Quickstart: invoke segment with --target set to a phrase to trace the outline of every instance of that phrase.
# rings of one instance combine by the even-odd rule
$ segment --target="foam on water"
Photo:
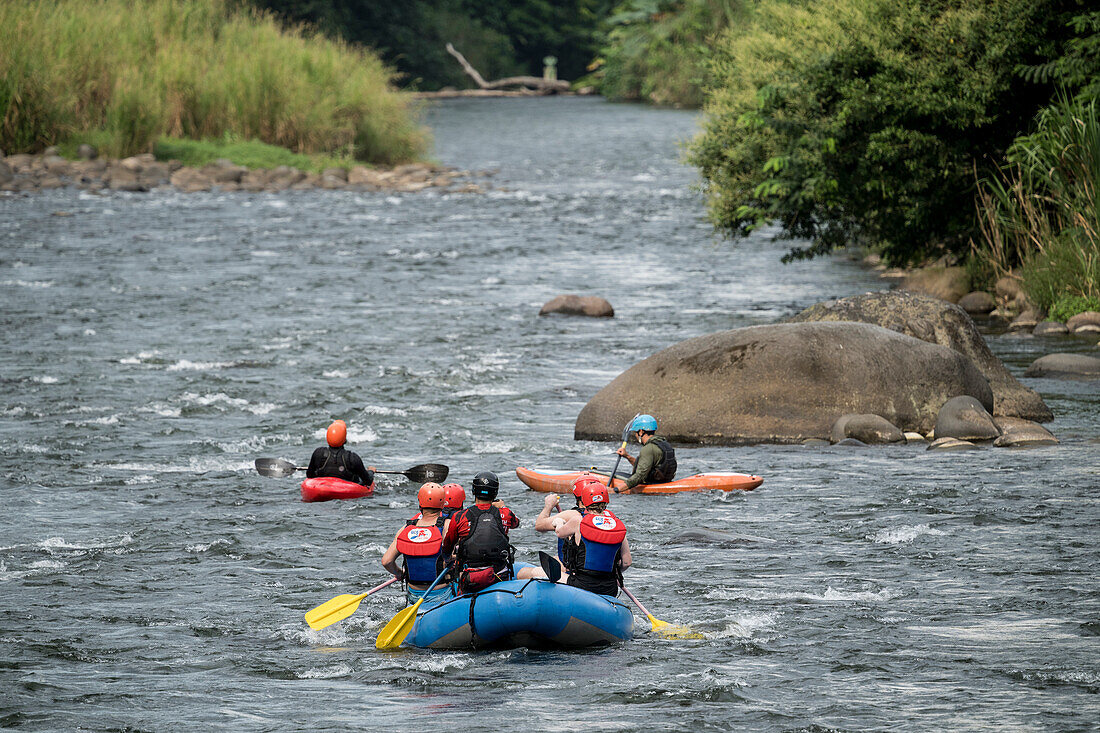
[[[921,525],[906,526],[883,529],[867,537],[869,541],[886,544],[900,544],[913,542],[918,537],[923,535],[942,536],[947,532],[932,528],[927,524],[919,524]]]

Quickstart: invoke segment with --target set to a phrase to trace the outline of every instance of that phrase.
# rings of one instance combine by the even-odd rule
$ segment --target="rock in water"
[[[877,415],[844,415],[839,418],[832,427],[830,439],[835,443],[840,443],[846,439],[854,439],[864,444],[875,444],[905,442],[904,433],[898,428],[885,419]]]
[[[614,317],[613,307],[606,299],[596,296],[582,296],[574,294],[558,295],[543,305],[539,313],[540,316],[554,313],[568,315],[575,315],[591,317]]]
[[[1090,356],[1082,354],[1060,353],[1047,355],[1035,360],[1024,373],[1024,377],[1041,377],[1061,379],[1088,380],[1100,379],[1100,358]]]
[[[947,401],[940,410],[936,418],[935,431],[935,438],[954,438],[962,440],[991,440],[1000,436],[1001,432],[988,412],[982,404],[970,396],[958,396]]]
[[[814,322],[763,325],[712,334],[681,342],[634,365],[597,393],[580,412],[575,424],[575,439],[618,440],[624,424],[638,411],[656,415],[662,435],[674,441],[726,444],[757,442],[797,443],[809,438],[827,438],[837,417],[850,413],[879,415],[900,428],[925,433],[932,429],[940,406],[954,395],[970,395],[989,408],[994,402],[988,382],[975,365],[959,352],[870,324]]]
[[[817,304],[790,318],[787,322],[846,321],[872,323],[919,339],[951,348],[972,360],[989,381],[994,397],[993,415],[1018,417],[1041,422],[1052,420],[1054,416],[1037,393],[1023,386],[993,354],[970,318],[962,308],[932,297],[906,292],[892,291],[866,294]]]

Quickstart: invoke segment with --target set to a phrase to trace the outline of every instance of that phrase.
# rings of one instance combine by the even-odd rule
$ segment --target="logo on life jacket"
[[[410,541],[416,543],[422,543],[431,540],[434,534],[431,528],[414,528],[407,531],[406,538]]]
[[[614,517],[606,515],[597,515],[592,518],[592,524],[597,528],[603,530],[612,530],[616,528],[618,524]]]

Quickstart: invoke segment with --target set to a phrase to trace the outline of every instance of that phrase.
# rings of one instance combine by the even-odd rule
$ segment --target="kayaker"
[[[625,479],[626,487],[622,492],[627,493],[641,484],[657,484],[670,482],[674,479],[677,465],[674,449],[666,439],[657,435],[657,421],[653,416],[646,414],[637,416],[631,425],[630,430],[642,447],[636,460],[622,447],[616,453],[625,458],[634,468],[632,475]],[[621,491],[615,488],[616,494]]]
[[[495,473],[486,471],[477,474],[470,485],[476,503],[452,515],[443,543],[444,553],[455,553],[458,595],[473,593],[495,583],[512,579],[544,578],[546,574],[537,568],[525,567],[513,573],[514,549],[509,543],[508,531],[521,525],[519,518],[498,499],[499,481]]]
[[[569,573],[568,584],[595,593],[617,597],[620,588],[621,572],[633,564],[624,523],[607,509],[610,495],[606,486],[589,484],[582,490],[583,517],[574,517],[556,529],[557,536],[565,541],[564,548],[565,566]]]
[[[336,420],[326,430],[327,447],[319,447],[313,453],[306,471],[306,478],[333,477],[370,487],[374,480],[374,467],[365,468],[359,455],[344,448],[347,436],[347,428],[344,420]]]
[[[448,519],[455,513],[463,509],[465,503],[466,497],[465,491],[461,485],[456,483],[443,484],[445,500],[443,511],[443,516]]]
[[[561,511],[552,517],[551,513],[554,507],[559,506],[560,496],[556,494],[549,494],[544,500],[544,507],[535,520],[535,530],[539,532],[553,532],[571,519],[575,518],[580,519],[583,514],[583,508],[580,501],[582,491],[588,484],[593,483],[603,485],[598,479],[590,474],[584,473],[572,482],[572,493],[575,500],[575,506]],[[558,537],[558,561],[564,565],[563,545],[565,540]]]
[[[445,500],[443,487],[436,483],[430,482],[423,485],[418,492],[419,514],[405,523],[382,556],[383,567],[397,578],[405,580],[407,601],[411,605],[421,598],[443,570],[446,558],[443,548],[443,538],[450,522],[441,516]],[[424,599],[428,601],[451,594],[452,588],[449,582],[441,582]],[[403,558],[402,565],[398,564],[398,558]]]

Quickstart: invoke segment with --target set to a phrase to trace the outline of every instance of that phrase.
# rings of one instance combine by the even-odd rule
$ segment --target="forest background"
[[[96,2],[10,0],[0,8],[0,118],[0,145],[8,154],[92,140],[116,155],[132,154],[179,140],[263,142],[297,153],[384,164],[423,157],[428,144],[401,92],[472,86],[445,46],[452,42],[486,78],[542,74],[547,57],[554,57],[558,76],[614,99],[703,109],[702,130],[686,154],[699,171],[715,228],[735,240],[767,224],[802,242],[787,257],[810,257],[853,244],[879,252],[888,264],[962,263],[976,288],[1006,277],[1018,280],[1033,304],[1057,319],[1100,307],[1100,114],[1100,10],[1081,0],[411,0],[395,3],[378,0],[103,0]],[[111,36],[109,44],[95,41],[97,28]]]

